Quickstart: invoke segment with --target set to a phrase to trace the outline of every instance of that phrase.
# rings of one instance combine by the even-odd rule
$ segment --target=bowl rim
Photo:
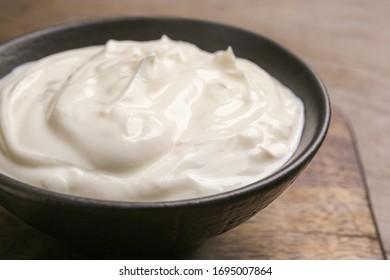
[[[39,201],[68,204],[80,207],[80,205],[94,207],[129,209],[154,209],[171,208],[196,207],[201,204],[206,205],[222,202],[249,196],[283,182],[285,178],[291,177],[295,170],[309,162],[320,147],[325,139],[330,124],[331,116],[331,112],[330,99],[325,86],[315,71],[309,65],[288,49],[277,42],[260,34],[231,25],[205,20],[179,17],[151,16],[122,16],[118,17],[111,17],[81,20],[58,24],[38,29],[15,37],[0,43],[0,51],[9,45],[16,44],[29,38],[33,38],[52,33],[88,25],[95,25],[119,22],[140,21],[159,21],[184,22],[194,24],[200,24],[227,29],[253,36],[258,37],[279,51],[283,51],[287,55],[303,66],[319,88],[319,96],[322,100],[324,112],[323,117],[319,122],[316,135],[318,136],[312,139],[308,145],[296,159],[282,166],[278,171],[273,173],[262,179],[235,189],[212,195],[179,200],[157,201],[116,201],[91,198],[61,193],[33,186],[8,176],[0,173],[0,191],[4,191],[8,193]]]

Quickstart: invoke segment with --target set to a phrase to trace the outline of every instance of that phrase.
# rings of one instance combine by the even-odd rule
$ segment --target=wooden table
[[[390,249],[390,221],[388,201],[390,194],[388,183],[389,175],[381,161],[389,163],[389,151],[380,147],[386,147],[386,120],[383,116],[389,113],[390,81],[386,78],[390,72],[389,32],[384,32],[384,26],[390,24],[388,14],[390,1],[343,0],[339,1],[307,0],[280,1],[276,0],[248,0],[236,1],[214,0],[183,1],[169,0],[11,0],[0,0],[0,42],[36,29],[60,23],[89,18],[120,16],[173,16],[197,18],[230,24],[257,32],[281,43],[299,55],[312,65],[324,80],[329,90],[332,100],[349,119],[354,129],[353,134],[336,110],[328,138],[315,160],[294,185],[270,206],[243,225],[223,235],[207,241],[204,245],[187,254],[182,258],[285,259],[383,259],[384,254],[378,238],[371,208],[375,209],[385,247]],[[85,258],[85,256],[64,244],[27,226],[0,208],[0,259]],[[371,207],[358,158],[356,146],[360,148],[373,202]]]

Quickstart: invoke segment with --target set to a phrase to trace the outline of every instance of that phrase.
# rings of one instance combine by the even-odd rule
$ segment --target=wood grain
[[[390,34],[386,28],[390,23],[390,1],[384,0],[369,1],[365,0],[292,0],[288,1],[276,0],[243,0],[239,1],[219,0],[159,0],[33,0],[0,0],[0,42],[36,29],[60,23],[92,18],[119,16],[172,16],[196,18],[221,22],[251,30],[273,39],[290,49],[315,68],[324,81],[329,91],[333,104],[340,108],[351,124],[357,140],[356,144],[359,149],[374,211],[386,251],[390,259],[390,195],[388,166],[390,165],[390,151],[387,147],[390,134],[388,127],[388,120],[390,116],[390,75]],[[345,176],[352,176],[347,171],[343,171]]]
[[[368,200],[367,194],[354,148],[354,144],[348,129],[340,114],[336,112],[333,117],[328,137],[318,154],[309,166],[293,185],[272,204],[247,222],[231,231],[209,240],[199,247],[193,250],[173,257],[188,259],[384,259]],[[88,256],[24,224],[0,207],[0,259],[74,259],[93,258],[98,256]]]

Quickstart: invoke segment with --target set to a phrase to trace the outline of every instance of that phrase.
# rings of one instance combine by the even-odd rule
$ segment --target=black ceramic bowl
[[[163,18],[117,18],[73,23],[53,27],[25,35],[2,44],[0,48],[0,78],[22,63],[41,58],[54,53],[74,48],[103,44],[109,39],[126,40],[146,40],[157,39],[166,34],[173,39],[191,42],[203,49],[211,52],[232,46],[237,56],[249,59],[265,69],[296,93],[304,101],[305,111],[305,124],[302,139],[294,156],[277,172],[262,180],[235,190],[207,197],[179,201],[144,203],[102,201],[60,194],[40,189],[20,182],[0,174],[0,202],[2,206],[27,223],[49,234],[79,247],[95,250],[113,252],[156,252],[177,250],[194,246],[209,238],[220,234],[239,225],[268,205],[288,187],[314,156],[325,138],[330,120],[330,109],[329,100],[324,86],[312,70],[293,54],[277,44],[261,36],[232,27],[195,20]]]

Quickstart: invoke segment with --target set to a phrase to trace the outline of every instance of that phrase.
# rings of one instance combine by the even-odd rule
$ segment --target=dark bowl
[[[101,252],[128,252],[145,253],[170,252],[198,245],[203,241],[240,225],[272,202],[290,185],[315,155],[326,135],[330,120],[330,104],[325,88],[314,72],[304,63],[294,55],[279,45],[264,37],[240,29],[219,24],[195,20],[166,18],[114,18],[66,24],[45,29],[25,35],[4,43],[0,47],[0,78],[22,63],[41,58],[54,53],[74,48],[103,44],[109,39],[126,40],[144,40],[157,39],[166,34],[173,39],[191,42],[203,49],[211,52],[232,46],[237,56],[249,59],[265,69],[292,90],[301,98],[305,107],[305,123],[302,137],[298,149],[291,159],[278,171],[264,179],[235,190],[207,197],[186,200],[163,202],[145,202],[139,203],[103,201],[72,196],[51,192],[28,185],[0,174],[0,204],[13,214],[34,227],[78,247]]]

